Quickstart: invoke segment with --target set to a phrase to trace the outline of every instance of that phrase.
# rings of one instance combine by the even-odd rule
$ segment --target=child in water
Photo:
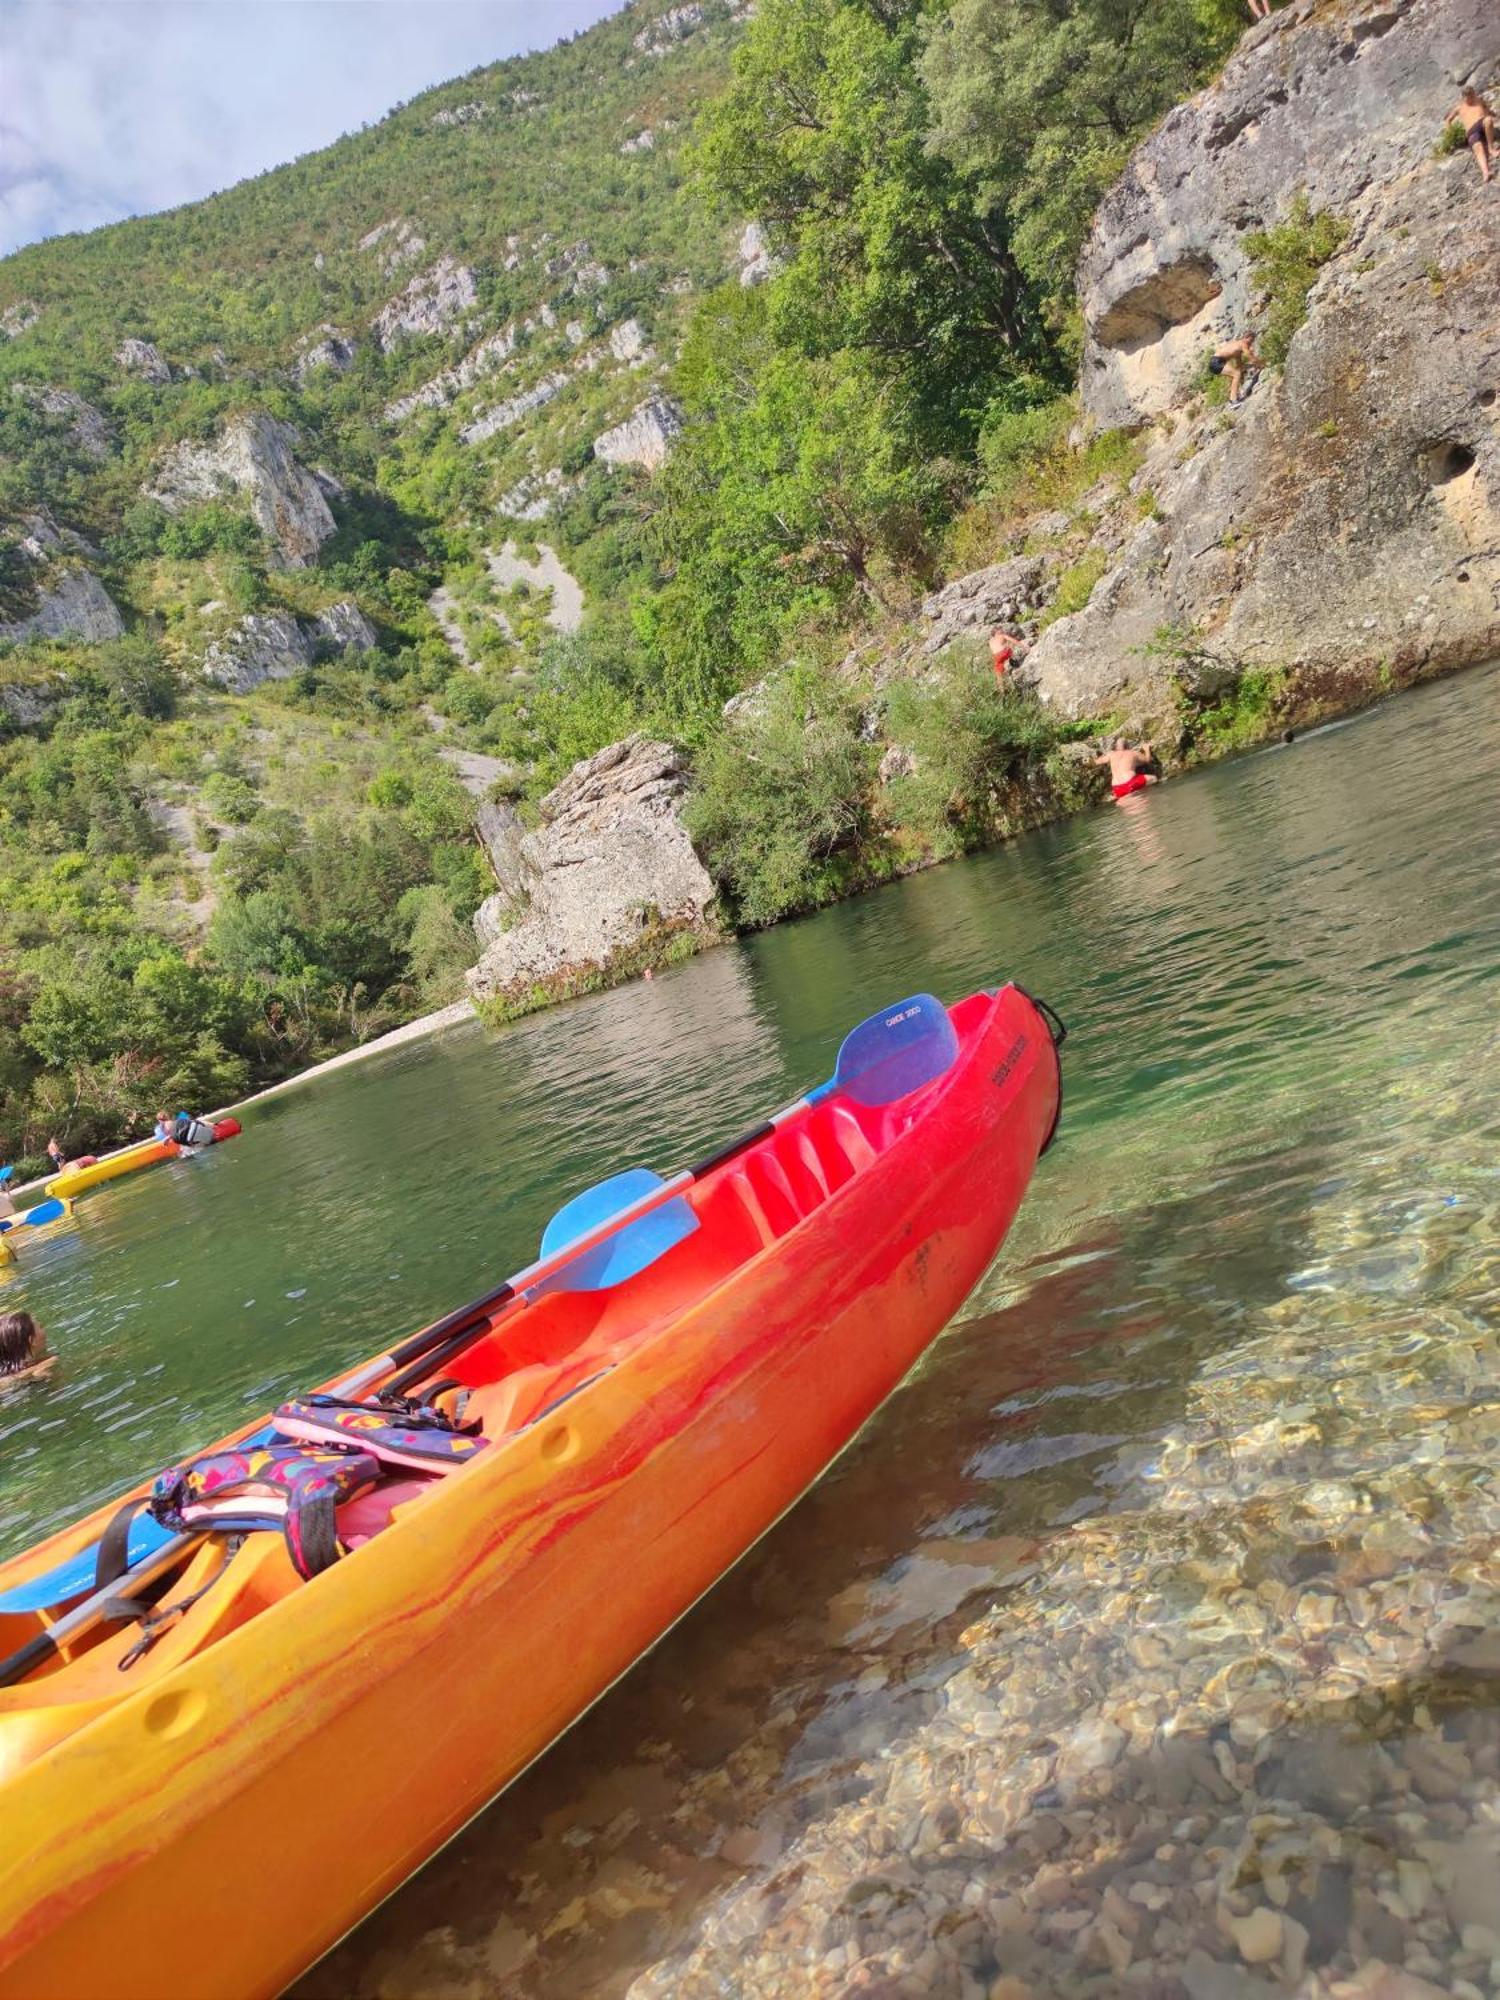
[[[45,1334],[33,1316],[24,1310],[0,1314],[0,1389],[20,1380],[41,1378],[55,1366],[56,1357],[50,1353]]]

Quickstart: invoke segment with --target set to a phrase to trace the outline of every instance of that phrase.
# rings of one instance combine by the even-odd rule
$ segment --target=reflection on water
[[[1427,690],[1349,727],[1187,782],[713,955],[671,977],[554,1014],[494,1043],[463,1034],[292,1094],[195,1179],[103,1197],[38,1279],[71,1357],[68,1386],[27,1398],[25,1422],[63,1427],[6,1441],[6,1499],[20,1523],[42,1514],[41,1473],[78,1497],[106,1452],[140,1463],[138,1431],[110,1445],[112,1412],[151,1409],[156,1439],[346,1358],[517,1263],[561,1194],[628,1158],[682,1159],[825,1071],[841,1029],[881,1000],[922,985],[950,995],[1012,971],[1070,1019],[1067,1117],[1002,1259],[955,1326],[810,1497],[558,1747],[297,1990],[301,1997],[922,1994],[1022,2000],[1029,1994],[1487,1996],[1500,1979],[1500,1446],[1499,675]],[[241,1215],[268,1225],[249,1246],[232,1226]]]

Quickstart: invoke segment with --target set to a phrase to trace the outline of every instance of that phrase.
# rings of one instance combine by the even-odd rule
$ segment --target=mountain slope
[[[564,45],[486,68],[427,93],[325,150],[181,210],[31,247],[0,263],[0,965],[0,1151],[34,1156],[54,1124],[72,1145],[98,1144],[168,1095],[206,1101],[451,995],[474,950],[469,916],[492,883],[472,833],[477,798],[534,739],[543,650],[587,622],[623,616],[615,587],[640,559],[636,492],[675,424],[670,366],[694,299],[737,269],[738,223],[687,197],[680,152],[697,107],[723,83],[740,22],[727,0],[672,7],[641,0]],[[564,561],[527,543],[545,533]]]

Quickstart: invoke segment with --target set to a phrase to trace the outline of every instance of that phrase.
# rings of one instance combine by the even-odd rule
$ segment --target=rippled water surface
[[[540,1017],[494,1039],[467,1027],[255,1106],[232,1146],[94,1194],[11,1273],[4,1300],[36,1310],[65,1358],[56,1380],[0,1404],[0,1532],[10,1547],[243,1416],[491,1284],[530,1255],[546,1213],[576,1187],[635,1159],[668,1169],[825,1073],[844,1027],[916,986],[948,996],[1014,974],[1071,1021],[1063,1137],[1043,1164],[1004,1254],[957,1323],[811,1496],[560,1745],[298,1989],[302,1997],[929,1994],[1021,2000],[1028,1994],[1487,1996],[1500,1987],[1500,671],[1492,669],[705,958],[675,974]]]

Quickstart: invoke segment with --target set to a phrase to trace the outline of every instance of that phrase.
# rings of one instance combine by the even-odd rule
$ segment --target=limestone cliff
[[[474,918],[484,955],[468,979],[475,997],[517,1011],[541,994],[557,998],[649,961],[671,937],[706,943],[718,936],[714,887],[676,813],[687,785],[683,760],[670,746],[633,736],[579,763],[541,803],[541,826],[523,835],[512,815],[492,815],[485,841],[502,886]]]
[[[1500,15],[1492,0],[1299,0],[1250,31],[1216,85],[1174,111],[1140,149],[1098,213],[1079,268],[1086,336],[1081,393],[1097,425],[1154,425],[1145,458],[1132,483],[1133,515],[1103,522],[1095,545],[1108,564],[1086,607],[1045,630],[1028,665],[1043,698],[1070,717],[1111,715],[1145,725],[1179,716],[1184,673],[1211,687],[1254,667],[1281,674],[1293,696],[1334,701],[1500,651],[1500,203],[1463,153],[1441,153],[1434,143],[1460,83],[1491,87],[1500,67]],[[1268,371],[1239,409],[1212,410],[1198,391],[1213,342],[1262,324],[1246,234],[1283,223],[1299,193],[1348,228],[1341,250],[1320,273],[1281,372]]]

